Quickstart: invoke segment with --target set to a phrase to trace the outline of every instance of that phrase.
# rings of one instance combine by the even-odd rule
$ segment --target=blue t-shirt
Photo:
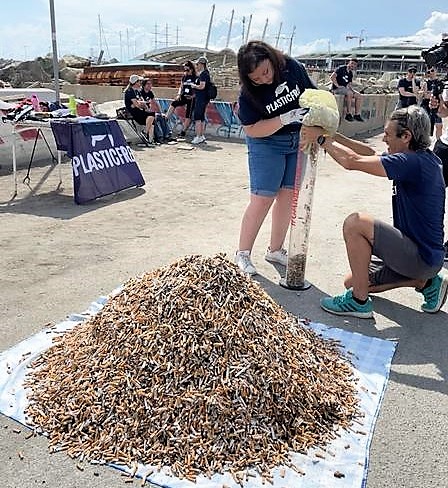
[[[251,125],[261,120],[270,119],[278,116],[291,110],[299,107],[298,98],[305,89],[310,88],[316,88],[302,64],[287,56],[285,66],[281,74],[281,81],[277,86],[274,84],[269,85],[265,84],[254,87],[254,91],[256,102],[247,94],[242,91],[240,93],[238,103],[239,106],[238,115],[242,125]],[[290,124],[279,129],[275,134],[297,131],[300,129],[300,124]]]
[[[381,160],[388,178],[393,181],[392,204],[394,226],[412,240],[417,246],[422,259],[430,266],[437,266],[442,264],[444,259],[443,238],[444,213],[445,205],[445,187],[440,159],[430,150],[382,155]]]
[[[205,86],[203,90],[199,90],[195,89],[195,95],[197,102],[205,101],[208,102],[209,100],[208,93],[208,89],[210,82],[210,74],[208,70],[204,69],[198,76],[196,82],[196,84],[200,84],[201,80],[205,82]]]

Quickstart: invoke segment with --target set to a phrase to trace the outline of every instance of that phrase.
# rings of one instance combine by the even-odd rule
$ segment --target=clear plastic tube
[[[295,289],[307,289],[310,285],[305,280],[305,274],[311,219],[314,188],[317,171],[317,159],[319,147],[313,146],[309,153],[298,151],[298,157],[291,214],[289,244],[286,277],[279,283],[286,288]]]

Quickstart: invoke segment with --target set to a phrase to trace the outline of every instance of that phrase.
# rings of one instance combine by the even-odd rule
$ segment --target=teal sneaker
[[[434,277],[431,284],[428,288],[418,291],[424,295],[425,302],[421,305],[421,309],[425,312],[430,313],[434,313],[438,312],[445,302],[447,298],[448,284],[448,275],[441,275],[440,273]]]
[[[330,313],[337,315],[351,316],[359,318],[373,318],[373,306],[371,298],[369,297],[366,303],[362,305],[355,301],[352,294],[352,289],[348,289],[343,294],[332,297],[326,297],[320,300],[320,304],[322,309]]]

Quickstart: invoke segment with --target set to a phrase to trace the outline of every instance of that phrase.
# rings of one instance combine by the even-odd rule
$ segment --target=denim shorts
[[[276,134],[267,137],[255,138],[246,136],[246,141],[248,149],[248,159],[250,183],[250,192],[256,195],[272,197],[276,196],[278,192],[281,188],[293,189],[295,180],[296,169],[299,138],[299,132],[290,132],[292,133]]]

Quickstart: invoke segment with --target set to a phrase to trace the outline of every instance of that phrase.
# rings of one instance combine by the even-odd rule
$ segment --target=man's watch
[[[326,137],[323,135],[319,135],[316,141],[321,147],[324,144],[326,140]]]

